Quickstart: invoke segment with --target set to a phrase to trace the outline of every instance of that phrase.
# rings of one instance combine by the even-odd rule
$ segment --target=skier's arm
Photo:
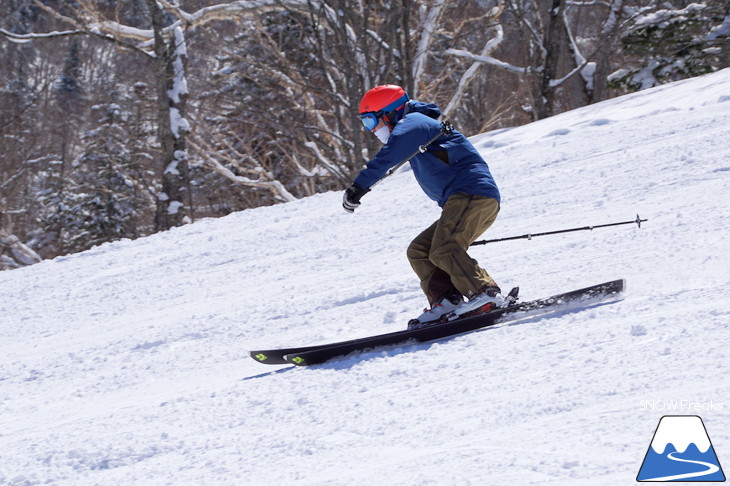
[[[423,144],[441,132],[441,126],[439,122],[420,114],[414,114],[407,117],[396,125],[389,140],[359,174],[353,182],[362,188],[369,188],[376,182],[383,177],[388,170],[397,165],[410,156]]]

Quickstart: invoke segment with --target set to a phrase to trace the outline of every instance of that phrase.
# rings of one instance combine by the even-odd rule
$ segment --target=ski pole
[[[490,243],[521,239],[531,240],[533,237],[579,231],[586,230],[592,230],[598,228],[630,224],[636,224],[640,229],[641,223],[647,221],[647,219],[641,219],[637,213],[635,220],[622,222],[611,223],[592,226],[588,226],[568,229],[553,231],[539,233],[535,233],[495,239],[476,241],[470,245],[473,246],[482,245]]]
[[[452,135],[454,131],[453,125],[448,121],[443,121],[441,124],[441,129],[439,133],[422,145],[419,146],[417,150],[393,167],[388,170],[384,175],[370,186],[369,190],[382,181],[391,175],[417,155],[423,153],[427,150],[427,147],[437,139],[445,135]]]

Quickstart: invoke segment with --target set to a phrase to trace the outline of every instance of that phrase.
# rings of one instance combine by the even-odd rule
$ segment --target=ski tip
[[[260,351],[249,351],[249,356],[255,360],[261,362],[261,363],[265,363],[269,358],[266,354]]]

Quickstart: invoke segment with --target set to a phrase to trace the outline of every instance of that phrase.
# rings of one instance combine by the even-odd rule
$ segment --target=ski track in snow
[[[375,350],[307,369],[263,366],[248,358],[249,349],[321,343],[398,330],[426,304],[404,254],[409,241],[438,217],[438,208],[426,199],[409,173],[397,174],[366,196],[354,216],[340,209],[341,193],[328,193],[277,206],[244,211],[133,241],[121,241],[0,275],[0,485],[352,484],[632,485],[661,412],[642,410],[640,400],[681,400],[724,403],[724,409],[701,413],[721,459],[730,452],[729,383],[730,185],[730,69],[593,105],[522,127],[481,134],[471,139],[488,161],[504,196],[500,216],[485,239],[634,219],[636,213],[649,220],[640,229],[627,226],[486,245],[471,251],[504,288],[519,284],[525,300],[623,277],[629,285],[622,301],[522,320],[442,341]]]

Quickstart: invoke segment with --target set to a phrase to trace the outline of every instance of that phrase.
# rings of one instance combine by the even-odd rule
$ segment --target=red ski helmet
[[[359,111],[360,114],[369,113],[377,113],[382,112],[387,113],[396,110],[406,103],[410,99],[404,89],[397,85],[382,85],[371,89],[365,93],[360,102]]]

